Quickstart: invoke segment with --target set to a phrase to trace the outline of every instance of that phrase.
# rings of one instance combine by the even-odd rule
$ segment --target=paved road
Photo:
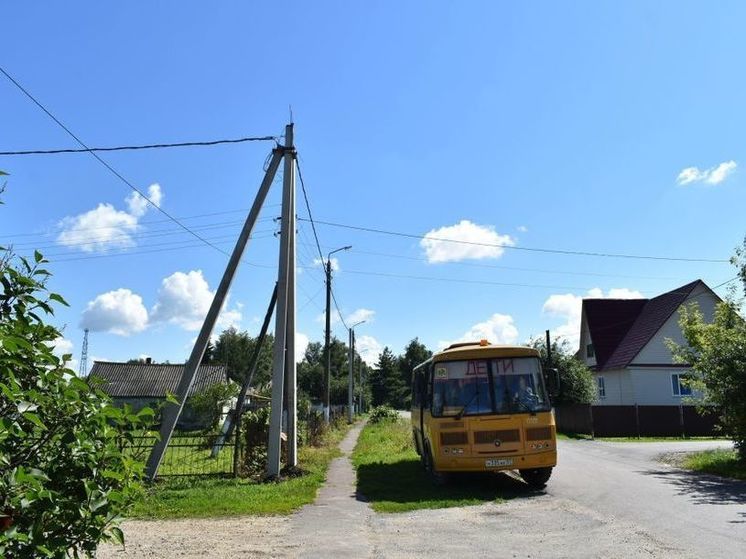
[[[692,451],[715,447],[731,447],[729,442],[616,443],[592,441],[560,441],[558,449],[560,462],[547,489],[547,495],[571,500],[600,514],[639,525],[648,533],[675,547],[700,556],[746,557],[746,482],[734,482],[714,476],[692,474],[658,462],[656,458],[663,453]]]
[[[498,494],[513,496],[504,503],[396,514],[375,514],[355,491],[355,476],[348,458],[359,429],[354,429],[341,444],[345,456],[333,460],[327,482],[316,501],[290,517],[256,517],[175,521],[129,521],[124,526],[129,543],[127,552],[113,546],[103,546],[99,555],[104,558],[214,557],[218,558],[255,557],[352,558],[467,557],[579,558],[606,557],[617,558],[746,557],[746,483],[690,474],[654,460],[661,453],[696,450],[727,445],[719,442],[611,443],[592,441],[559,441],[559,464],[545,492],[534,492],[516,478],[501,473],[487,480]]]

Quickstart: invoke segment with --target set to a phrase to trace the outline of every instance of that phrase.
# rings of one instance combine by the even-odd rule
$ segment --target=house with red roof
[[[595,405],[680,405],[685,397],[697,397],[680,381],[687,373],[688,366],[674,363],[672,355],[666,344],[666,338],[681,344],[685,344],[679,324],[679,309],[695,301],[706,320],[712,321],[716,305],[722,300],[702,280],[697,280],[651,299],[583,299],[578,357],[590,367],[596,380],[597,398]]]

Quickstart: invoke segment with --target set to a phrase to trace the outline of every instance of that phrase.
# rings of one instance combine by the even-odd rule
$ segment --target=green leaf
[[[34,257],[37,264],[43,260],[43,255],[37,250],[34,251]]]
[[[49,299],[57,302],[66,306],[70,306],[69,305],[63,297],[58,294],[54,293],[49,294]]]
[[[123,531],[118,527],[112,527],[110,531],[112,537],[115,542],[124,545],[124,540],[125,540]]]

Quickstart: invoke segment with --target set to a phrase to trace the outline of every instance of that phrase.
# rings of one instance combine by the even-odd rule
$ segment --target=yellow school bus
[[[527,347],[492,345],[483,340],[479,342],[453,344],[416,367],[413,372],[412,403],[411,417],[414,443],[423,465],[436,484],[445,482],[449,473],[517,470],[526,482],[535,487],[544,487],[557,461],[555,423],[537,350]]]

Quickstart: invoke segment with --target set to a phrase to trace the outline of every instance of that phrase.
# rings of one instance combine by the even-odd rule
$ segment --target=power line
[[[366,232],[416,239],[424,239],[435,241],[486,247],[557,254],[568,255],[651,260],[714,263],[729,263],[728,259],[714,259],[659,256],[612,253],[605,253],[533,247],[523,247],[504,244],[486,243],[421,235],[339,223],[316,220],[318,224]],[[303,218],[297,219],[308,221]]]
[[[0,72],[8,79],[36,105],[70,136],[93,157],[115,176],[132,190],[137,193],[151,205],[168,218],[200,241],[227,256],[230,256],[227,252],[216,246],[192,230],[156,204],[138,188],[125,178],[110,165],[93,151],[79,138],[46,108],[29,92],[2,67],[0,65]]]
[[[236,213],[245,213],[249,211],[249,208],[241,208],[237,209],[199,214],[195,214],[187,216],[179,216],[175,219],[183,220],[181,221]],[[8,238],[19,237],[46,237],[59,234],[62,231],[51,231],[42,233],[36,232],[5,234],[3,236]],[[102,229],[117,228],[120,226],[95,226],[91,227],[82,227],[67,231],[90,231]],[[148,220],[138,222],[138,225],[147,225],[165,223],[171,222],[170,218],[161,220]],[[264,208],[279,207],[281,204],[271,204],[269,205],[264,205]],[[264,217],[257,221],[265,221],[274,218],[270,217]]]
[[[317,232],[313,218],[307,193],[299,161],[299,157],[296,157],[295,159],[299,180],[301,184],[302,190],[307,211],[309,216],[308,220],[302,219],[305,221],[309,221],[311,224],[314,237],[320,260],[322,264],[325,262],[321,248]],[[334,291],[330,286],[330,290],[334,304],[341,322],[346,329],[348,329],[347,325],[340,310]]]
[[[517,267],[480,263],[457,261],[448,263],[452,265],[518,271],[579,276],[586,276],[629,279],[670,280],[675,279],[671,277],[651,276],[642,276],[618,274],[608,274],[589,272],[578,272],[557,270]],[[354,248],[349,252],[357,254],[377,256],[423,262],[429,262],[428,258],[423,258],[397,254],[361,250]]]
[[[110,147],[96,147],[83,149],[71,148],[39,150],[4,151],[0,152],[0,156],[46,155],[74,153],[127,151],[171,148],[212,146],[224,144],[236,144],[248,142],[269,141],[277,141],[279,137],[273,136],[263,136],[259,137],[244,137],[229,139],[224,139],[205,141],[198,141],[171,143],[120,146]]]

